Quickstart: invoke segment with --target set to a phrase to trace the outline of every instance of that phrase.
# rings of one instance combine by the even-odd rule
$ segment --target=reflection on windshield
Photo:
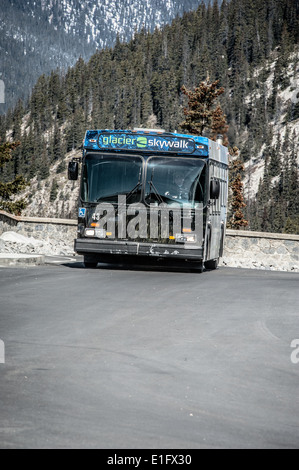
[[[155,203],[165,202],[169,204],[174,203],[178,203],[186,206],[195,207],[200,203],[205,204],[205,169],[206,167],[205,162],[197,159],[185,159],[162,157],[151,157],[148,161],[147,165],[146,182],[146,188],[145,199],[148,204]]]
[[[86,202],[117,202],[119,194],[125,194],[129,203],[140,201],[141,188],[142,158],[133,156],[103,155],[90,154],[86,158],[83,173],[83,180],[81,192],[82,199]]]

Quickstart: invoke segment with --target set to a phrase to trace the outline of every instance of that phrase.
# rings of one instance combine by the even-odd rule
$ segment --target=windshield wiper
[[[152,180],[153,180],[154,168],[152,170],[151,177],[150,181],[146,182],[149,184],[150,188],[150,194],[152,194],[152,189],[154,189],[154,193],[159,201],[161,203],[165,202],[164,201],[159,193]]]
[[[134,188],[131,190],[126,194],[126,198],[132,197],[131,196],[135,193],[136,193],[139,188],[141,185],[141,170],[142,172],[141,168],[140,168],[138,181]]]
[[[140,182],[130,191],[126,195],[127,200],[129,198],[134,194],[135,194],[141,185],[141,182]]]

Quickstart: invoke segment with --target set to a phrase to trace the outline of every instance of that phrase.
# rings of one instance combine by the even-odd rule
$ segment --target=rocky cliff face
[[[265,161],[272,151],[276,154],[276,157],[282,161],[290,150],[284,143],[288,138],[292,141],[299,165],[299,140],[298,138],[299,130],[299,50],[289,55],[288,64],[284,74],[284,83],[280,82],[276,90],[274,90],[273,84],[275,80],[275,70],[279,56],[279,51],[276,51],[271,59],[262,67],[257,68],[254,77],[259,86],[245,99],[247,104],[251,103],[251,108],[256,108],[262,101],[266,103],[270,101],[275,93],[277,105],[276,111],[271,120],[266,123],[271,135],[268,141],[265,139],[245,163],[246,175],[244,180],[245,192],[246,198],[250,199],[255,198],[260,182],[264,175]],[[248,136],[244,133],[243,137],[245,141]],[[265,73],[267,74],[267,80],[264,79]],[[275,183],[275,176],[271,181]]]

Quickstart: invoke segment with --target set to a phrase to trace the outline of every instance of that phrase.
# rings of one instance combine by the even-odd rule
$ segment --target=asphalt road
[[[85,270],[80,263],[61,264],[58,258],[53,264],[42,267],[0,269],[0,337],[5,343],[5,363],[0,365],[0,448],[186,449],[209,448],[299,448],[299,362],[290,360],[297,357],[290,343],[299,336],[299,274],[221,268],[201,274],[175,269],[101,266],[94,270]]]

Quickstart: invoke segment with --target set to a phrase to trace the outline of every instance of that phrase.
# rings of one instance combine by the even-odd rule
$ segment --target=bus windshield
[[[197,207],[200,203],[206,205],[206,164],[203,160],[169,157],[150,157],[147,163],[146,180],[145,200],[148,204],[164,202],[168,204],[177,203],[181,205],[192,207]]]
[[[117,202],[119,195],[124,194],[128,197],[128,202],[132,203],[140,201],[141,189],[141,184],[142,166],[143,162],[142,157],[134,156],[90,154],[86,157],[83,170],[83,174],[81,192],[82,199],[86,202],[98,203],[99,202]]]

